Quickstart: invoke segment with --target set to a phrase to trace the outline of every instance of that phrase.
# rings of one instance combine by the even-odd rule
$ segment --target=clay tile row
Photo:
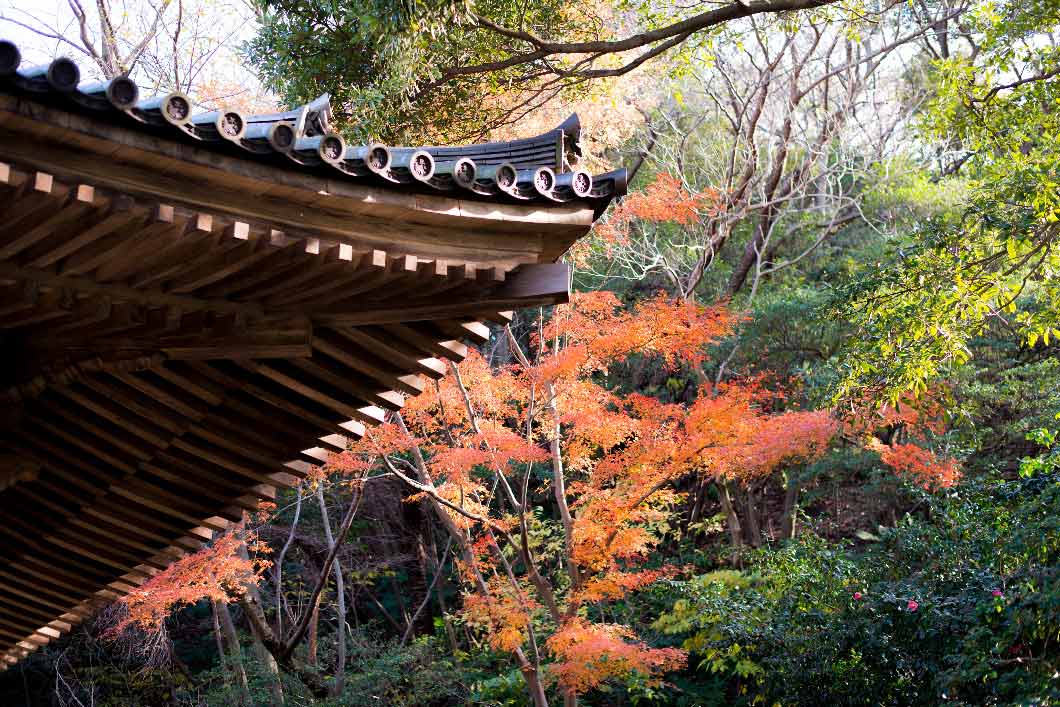
[[[579,154],[580,124],[575,114],[549,132],[527,139],[462,146],[393,147],[381,144],[350,145],[331,128],[329,96],[325,94],[310,103],[285,112],[249,116],[230,109],[195,113],[190,98],[179,91],[142,99],[137,84],[125,75],[105,82],[81,82],[79,66],[64,56],[44,65],[23,68],[17,45],[0,39],[0,91],[33,97],[75,111],[109,118],[114,124],[137,128],[180,139],[195,141],[203,146],[310,171],[335,173],[372,185],[419,192],[440,192],[461,198],[547,204],[588,201],[599,209],[614,197],[626,193],[626,169],[595,175],[569,167],[569,156]]]

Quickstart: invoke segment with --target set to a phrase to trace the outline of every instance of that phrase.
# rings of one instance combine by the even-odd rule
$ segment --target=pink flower
[[[994,589],[992,592],[992,596],[997,597],[1002,597],[1003,593],[998,589]]]
[[[853,595],[853,599],[857,601],[860,601],[863,597],[862,593],[860,591],[856,591]]]
[[[914,600],[910,600],[907,605],[907,608],[912,612],[916,612],[919,606],[918,602]]]

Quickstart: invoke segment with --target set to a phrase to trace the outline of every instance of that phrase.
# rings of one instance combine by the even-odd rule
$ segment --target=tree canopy
[[[653,59],[677,49],[686,54],[711,50],[716,42],[735,41],[726,29],[735,20],[761,17],[768,25],[781,28],[794,12],[836,4],[837,0],[754,0],[719,3],[717,7],[661,10],[652,2],[631,2],[592,4],[559,0],[526,4],[492,0],[474,3],[369,1],[352,0],[324,4],[282,0],[260,0],[261,29],[247,47],[248,60],[260,71],[266,83],[290,102],[304,102],[326,91],[334,96],[340,118],[351,134],[383,140],[425,143],[473,139],[517,122],[536,108],[558,100],[570,101],[590,91],[592,82],[629,74]]]

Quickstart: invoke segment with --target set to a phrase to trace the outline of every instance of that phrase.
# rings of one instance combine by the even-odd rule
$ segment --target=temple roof
[[[329,97],[327,93],[307,104],[283,112],[249,116],[233,110],[195,112],[192,100],[179,91],[142,98],[137,84],[125,76],[105,82],[81,83],[78,65],[63,56],[46,65],[22,67],[18,48],[11,42],[0,40],[0,87],[2,91],[162,137],[190,142],[220,153],[238,155],[274,165],[412,193],[445,193],[476,200],[545,203],[587,202],[602,207],[626,189],[625,169],[594,175],[571,166],[579,153],[580,123],[576,114],[546,133],[525,139],[460,146],[399,147],[380,144],[351,145],[332,127]]]
[[[38,68],[20,68],[15,45],[0,41],[0,358],[0,661],[10,665],[185,555],[300,478],[418,392],[468,354],[467,343],[485,343],[515,308],[562,303],[569,297],[570,269],[557,261],[624,186],[624,172],[590,177],[569,167],[577,145],[577,120],[529,140],[458,147],[348,147],[332,131],[326,98],[276,115],[194,114],[187,98],[175,93],[140,101],[135,85],[123,79],[92,86],[80,84],[76,65],[65,59]]]

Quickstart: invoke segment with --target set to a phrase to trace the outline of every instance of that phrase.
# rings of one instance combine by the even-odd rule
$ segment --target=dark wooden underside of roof
[[[467,354],[463,341],[485,341],[489,330],[479,320],[505,321],[507,309],[566,300],[568,269],[554,264],[495,265],[448,260],[358,246],[353,242],[271,227],[267,221],[248,222],[222,209],[200,209],[38,171],[28,164],[0,163],[0,336],[5,364],[0,372],[3,424],[0,446],[0,654],[10,664],[184,555],[298,478],[373,423],[446,370],[442,357],[458,361]]]

